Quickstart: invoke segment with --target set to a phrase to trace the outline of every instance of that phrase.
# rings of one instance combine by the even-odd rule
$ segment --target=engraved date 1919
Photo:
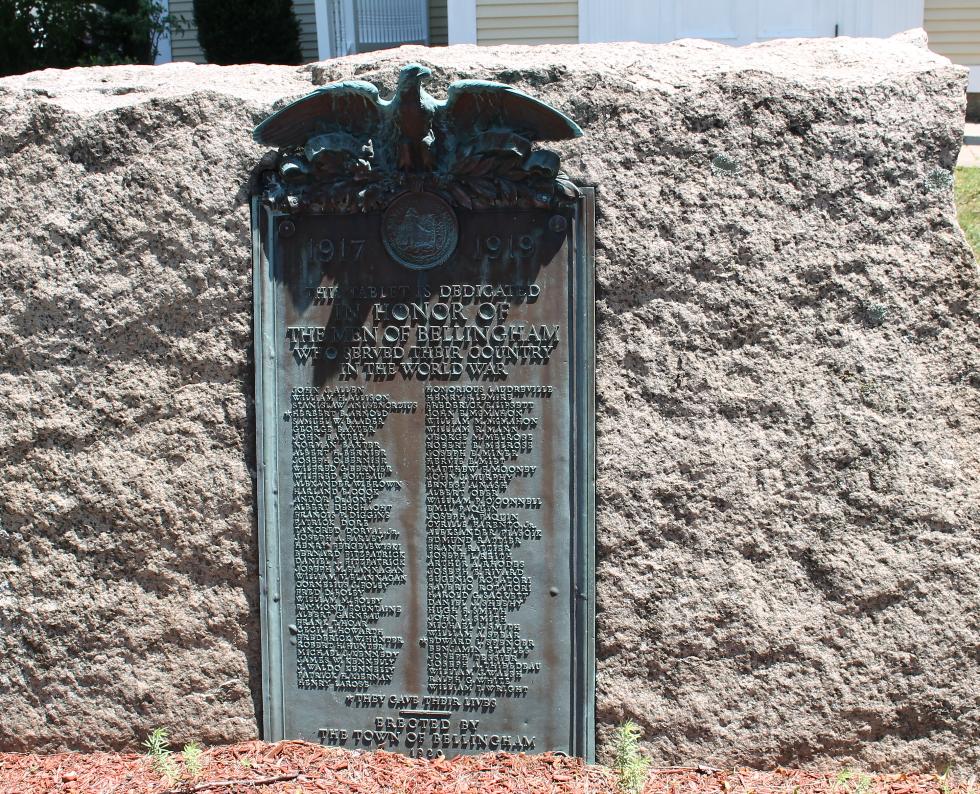
[[[512,235],[503,237],[495,235],[476,237],[474,250],[471,256],[475,259],[506,260],[521,259],[533,256],[536,249],[536,240],[531,234],[526,234],[518,236]]]

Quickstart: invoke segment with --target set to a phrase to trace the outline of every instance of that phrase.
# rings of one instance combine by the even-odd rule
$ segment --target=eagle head
[[[417,63],[411,63],[404,66],[400,71],[398,81],[398,91],[402,92],[408,89],[418,88],[424,80],[431,76],[432,72],[429,68]]]

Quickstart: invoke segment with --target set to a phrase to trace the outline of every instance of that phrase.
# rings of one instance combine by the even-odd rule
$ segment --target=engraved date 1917
[[[351,263],[361,261],[363,257],[366,240],[362,239],[351,239],[343,237],[336,240],[329,238],[322,238],[318,240],[311,238],[309,242],[309,256],[320,265],[325,265],[335,262]]]

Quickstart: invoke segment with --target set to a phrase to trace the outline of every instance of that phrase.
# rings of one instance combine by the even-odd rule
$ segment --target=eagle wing
[[[258,143],[275,147],[302,146],[314,134],[339,130],[353,134],[369,134],[375,131],[381,122],[383,101],[376,86],[362,81],[345,81],[325,86],[293,102],[266,119],[253,130],[253,139]]]
[[[521,91],[501,83],[476,80],[465,80],[455,82],[449,86],[444,110],[447,121],[459,131],[477,132],[502,128],[511,130],[531,141],[553,141],[570,139],[582,136],[582,131],[576,123],[559,111]]]

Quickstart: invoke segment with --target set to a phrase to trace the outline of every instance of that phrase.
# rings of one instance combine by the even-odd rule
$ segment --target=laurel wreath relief
[[[553,208],[576,201],[580,190],[559,170],[560,158],[556,152],[543,149],[533,150],[531,142],[514,132],[487,132],[475,136],[457,148],[437,158],[436,167],[429,172],[409,173],[394,169],[376,169],[371,142],[362,143],[343,133],[315,136],[303,147],[293,147],[280,152],[273,166],[266,174],[264,201],[272,208],[287,212],[344,213],[371,212],[384,209],[394,197],[408,190],[427,190],[439,195],[451,204],[471,210]]]

